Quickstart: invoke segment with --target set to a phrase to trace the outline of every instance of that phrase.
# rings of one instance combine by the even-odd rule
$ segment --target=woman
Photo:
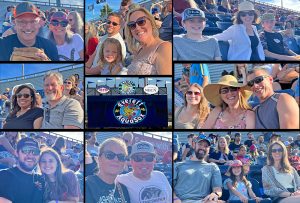
[[[234,76],[237,78],[238,82],[243,84],[244,85],[248,84],[247,83],[247,64],[235,64],[234,67]]]
[[[69,23],[71,27],[71,31],[75,34],[76,33],[80,35],[82,38],[83,36],[83,28],[84,24],[82,18],[78,12],[76,11],[72,11],[68,14],[67,18]]]
[[[15,156],[17,155],[16,151],[16,147],[17,143],[20,139],[20,135],[19,132],[6,132],[2,135],[0,135],[0,168],[3,169],[1,168],[14,167],[12,166],[17,163],[16,162]]]
[[[77,178],[73,171],[65,169],[63,165],[57,152],[50,148],[44,148],[41,153],[39,160],[39,167],[41,172],[44,177],[45,181],[44,196],[44,202],[49,203],[65,203],[78,202],[80,197],[80,190]]]
[[[99,41],[97,34],[97,31],[95,25],[91,23],[86,23],[85,26],[85,61],[88,61],[89,58],[94,52],[95,51]]]
[[[175,129],[192,129],[201,128],[201,127],[205,121],[209,113],[209,109],[207,101],[203,95],[203,88],[199,85],[197,83],[193,83],[185,93],[184,96],[184,106],[180,107],[175,110]]]
[[[229,2],[227,1],[229,0],[221,0],[221,3],[218,7],[218,11],[221,12],[222,12],[226,14],[230,14],[232,12],[231,10],[231,6]]]
[[[59,11],[60,12],[56,12],[51,16],[50,23],[49,27],[50,31],[49,39],[55,43],[58,51],[60,61],[75,61],[82,60],[84,59],[84,55],[83,51],[84,47],[84,43],[82,37],[78,34],[73,34],[68,23],[67,17],[66,13]]]
[[[128,67],[128,75],[172,75],[172,43],[164,41],[159,38],[159,33],[156,27],[154,17],[144,8],[140,7],[135,9],[130,10],[127,16],[125,31],[126,39],[128,48],[131,53],[133,53],[133,59],[131,63]]]
[[[230,163],[230,160],[233,160],[234,158],[230,151],[226,140],[225,137],[219,137],[218,141],[217,142],[217,147],[216,151],[212,152],[209,156],[209,162],[212,162],[217,164],[218,165],[222,165]]]
[[[98,174],[89,176],[86,179],[85,202],[130,202],[129,195],[126,187],[119,183],[115,186],[115,180],[118,174],[124,171],[123,170],[126,162],[126,158],[128,154],[127,149],[125,142],[121,139],[115,138],[109,138],[103,142],[99,148],[99,154],[98,158],[99,170]]]
[[[82,108],[84,104],[83,105],[83,100],[82,96],[79,95],[76,90],[77,89],[75,83],[75,76],[70,76],[69,78],[64,80],[64,88],[63,95],[65,95],[65,96],[76,100],[81,104]]]
[[[243,60],[260,61],[265,60],[265,57],[262,45],[259,38],[256,26],[252,25],[252,24],[257,22],[258,16],[254,8],[253,4],[247,1],[244,1],[238,5],[239,10],[236,14],[234,22],[234,25],[231,26],[226,30],[219,34],[212,36],[221,41],[229,41],[228,60]]]
[[[234,76],[230,75],[226,75],[221,77],[217,84],[208,84],[204,89],[204,95],[209,102],[215,107],[210,114],[207,120],[202,128],[213,129],[253,129],[255,126],[255,113],[251,109],[247,102],[250,97],[252,93],[246,89],[247,87],[237,82],[237,80]]]
[[[262,178],[264,193],[272,198],[273,203],[296,203],[300,202],[300,178],[295,169],[289,164],[287,150],[283,143],[279,141],[275,141],[269,146],[267,156],[267,165],[262,168]]]
[[[5,123],[3,127],[5,129],[38,129],[41,127],[43,118],[43,109],[37,106],[36,93],[35,89],[28,85],[22,85],[17,88],[15,93],[12,98],[12,110],[10,114],[6,117]]]

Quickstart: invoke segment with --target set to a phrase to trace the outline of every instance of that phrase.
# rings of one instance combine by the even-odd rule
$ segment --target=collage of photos
[[[300,0],[295,0],[0,0],[0,203],[258,203],[300,203],[300,105],[299,101],[300,33]]]

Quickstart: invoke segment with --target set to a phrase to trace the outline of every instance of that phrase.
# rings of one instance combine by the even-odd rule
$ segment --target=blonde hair
[[[87,48],[88,44],[88,40],[93,37],[97,37],[98,39],[97,32],[95,24],[88,22],[84,25],[88,27],[88,31],[89,32],[85,33],[85,45]]]
[[[193,0],[188,0],[186,1],[190,4],[190,8],[199,8],[197,3]]]
[[[146,18],[150,21],[152,28],[153,37],[156,38],[160,37],[159,36],[158,28],[157,27],[154,18],[149,12],[148,10],[142,7],[138,8],[137,8],[130,10],[129,11],[127,15],[125,30],[125,33],[127,45],[130,52],[135,53],[140,49],[140,44],[133,36],[130,29],[127,25],[130,21],[130,16],[135,12],[140,11],[144,13]]]
[[[221,3],[222,6],[230,10],[231,10],[231,6],[228,0],[222,0]]]
[[[226,154],[229,154],[230,151],[228,145],[227,141],[225,137],[219,137],[218,141],[217,142],[217,147],[216,152],[219,153],[217,152],[222,152]],[[225,141],[226,145],[224,150],[223,152],[219,145],[221,139]]]
[[[74,28],[72,28],[75,34],[76,33],[80,35],[83,36],[83,28],[84,24],[81,16],[77,11],[72,11],[67,15],[71,15],[73,16],[74,24]]]
[[[113,137],[114,138],[109,138],[107,139],[100,145],[99,150],[99,156],[98,154],[99,158],[104,152],[104,149],[107,145],[112,144],[119,145],[124,151],[126,156],[128,156],[128,153],[126,144],[122,139]]]

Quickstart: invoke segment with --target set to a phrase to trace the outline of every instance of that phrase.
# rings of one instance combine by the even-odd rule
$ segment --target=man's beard
[[[56,95],[53,93],[48,93],[50,94],[45,94],[47,101],[51,101],[56,99]]]
[[[27,172],[29,172],[33,170],[36,166],[36,164],[32,167],[27,166],[24,162],[19,161],[19,164],[20,168]]]
[[[195,151],[195,155],[197,159],[202,160],[203,160],[206,155],[206,151],[202,150],[203,149],[198,149],[196,153]],[[203,152],[200,152],[201,151]]]

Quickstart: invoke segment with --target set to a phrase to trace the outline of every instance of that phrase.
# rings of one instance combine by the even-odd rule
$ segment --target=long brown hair
[[[244,173],[243,167],[241,166],[240,165],[241,169],[241,172],[239,176],[240,180],[245,184],[247,188],[251,185],[250,184],[246,177]],[[235,187],[236,187],[238,182],[237,178],[233,173],[232,171],[233,167],[230,167],[229,171],[230,177],[230,178],[232,181],[232,186]]]

